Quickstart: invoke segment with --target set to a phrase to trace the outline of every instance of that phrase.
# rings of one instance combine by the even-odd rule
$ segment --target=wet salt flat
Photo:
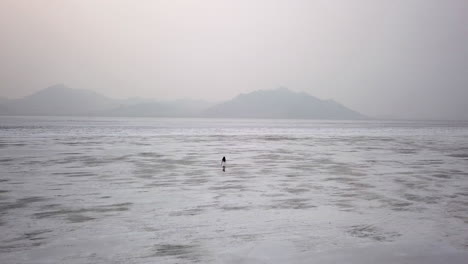
[[[0,263],[442,263],[466,263],[468,259],[468,123],[453,122],[311,121],[288,120],[142,119],[53,117],[0,117]],[[223,155],[227,158],[226,172],[222,172],[220,162]]]

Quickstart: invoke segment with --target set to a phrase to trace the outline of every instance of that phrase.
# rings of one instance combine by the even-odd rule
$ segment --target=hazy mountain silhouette
[[[332,100],[321,100],[303,92],[299,93],[283,88],[279,88],[272,90],[263,90],[257,91],[247,94],[242,94],[229,101],[219,104],[204,111],[203,115],[209,117],[246,118],[277,118],[312,119],[362,119],[366,117]]]
[[[141,117],[187,117],[198,116],[201,111],[212,105],[206,102],[197,100],[180,100],[165,102],[156,101],[152,99],[132,98],[121,100],[112,99],[97,93],[87,90],[69,88],[61,84],[49,87],[24,98],[9,100],[3,97],[0,102],[0,115],[55,115],[102,116]]]
[[[24,98],[9,100],[3,103],[2,105],[7,114],[12,115],[89,115],[97,111],[108,109],[119,105],[113,100],[104,96],[88,90],[74,89],[69,88],[61,84],[59,84],[47,88]]]
[[[109,116],[132,117],[199,117],[201,112],[213,104],[207,103],[209,102],[194,100],[178,100],[174,101],[166,101],[168,102],[155,101],[126,104],[121,104],[119,107],[99,112],[98,115]]]
[[[321,100],[305,93],[297,93],[284,88],[272,90],[263,90],[240,95],[229,101],[214,105],[204,101],[191,100],[157,101],[149,99],[133,98],[122,100],[112,99],[88,90],[72,89],[62,85],[55,85],[23,98],[11,100],[3,99],[0,103],[0,114],[5,115],[65,115],[98,116],[143,117],[205,117],[228,118],[286,118],[309,119],[362,119],[364,116],[332,100]]]

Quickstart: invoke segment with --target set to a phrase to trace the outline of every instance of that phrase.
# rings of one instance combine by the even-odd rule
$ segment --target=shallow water
[[[0,263],[330,263],[389,263],[440,263],[442,259],[451,263],[464,263],[468,257],[468,123],[452,122],[312,121],[290,120],[140,119],[57,117],[0,117]],[[222,172],[220,162],[223,155],[227,158],[226,172]]]

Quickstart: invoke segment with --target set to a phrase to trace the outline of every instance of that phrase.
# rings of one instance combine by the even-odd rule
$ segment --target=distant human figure
[[[222,169],[223,167],[223,172],[225,172],[226,160],[225,156],[223,156],[221,163]]]

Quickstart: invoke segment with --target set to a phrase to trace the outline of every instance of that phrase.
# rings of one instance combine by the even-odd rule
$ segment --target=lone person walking
[[[223,167],[223,172],[225,172],[226,160],[225,156],[223,156],[221,163],[222,169]]]

